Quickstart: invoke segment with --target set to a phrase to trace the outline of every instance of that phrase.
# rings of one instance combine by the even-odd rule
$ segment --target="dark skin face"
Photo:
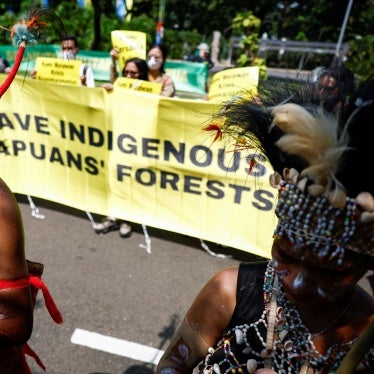
[[[335,260],[319,259],[309,248],[298,251],[294,249],[294,245],[285,236],[274,240],[272,251],[276,271],[280,277],[284,290],[289,300],[298,306],[307,309],[317,309],[339,300],[345,297],[350,298],[353,293],[354,287],[367,270],[363,262],[350,252],[346,251],[342,265],[338,266]]]

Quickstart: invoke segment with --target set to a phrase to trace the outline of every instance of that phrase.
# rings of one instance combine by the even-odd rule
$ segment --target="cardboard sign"
[[[256,96],[259,77],[259,67],[255,66],[248,67],[227,69],[217,73],[213,76],[208,95],[210,101],[217,103],[224,103],[238,96]]]
[[[141,80],[123,77],[118,77],[114,83],[114,86],[126,89],[134,90],[144,92],[160,95],[162,88],[162,84],[158,83]]]
[[[80,71],[82,62],[79,60],[67,60],[54,58],[37,57],[35,66],[36,74],[36,79],[44,81],[70,85],[74,85],[81,86]]]
[[[146,34],[142,32],[135,31],[121,30],[115,30],[111,32],[111,36],[113,48],[117,48],[119,51],[119,71],[122,71],[124,67],[127,60],[131,58],[137,57],[142,59],[146,59]]]

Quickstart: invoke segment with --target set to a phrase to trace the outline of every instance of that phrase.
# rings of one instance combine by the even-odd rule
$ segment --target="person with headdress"
[[[311,88],[314,92],[315,102],[322,102],[325,109],[329,111],[340,110],[341,106],[345,107],[348,103],[355,90],[355,77],[353,72],[344,66],[344,64],[340,61],[336,61],[328,68],[319,68],[315,71]]]
[[[42,264],[25,260],[24,234],[21,214],[16,200],[12,192],[6,183],[0,179],[0,374],[24,374],[31,373],[24,355],[31,355],[44,370],[45,368],[40,360],[27,344],[33,329],[33,312],[38,289],[42,290],[47,308],[55,322],[62,323],[62,317],[41,278],[44,268]],[[37,9],[33,9],[23,20],[16,23],[10,30],[13,44],[18,48],[15,61],[6,78],[0,85],[0,98],[4,95],[11,85],[17,73],[27,45],[36,43],[41,31],[53,17],[54,21],[56,16],[53,12]]]
[[[374,371],[374,299],[357,284],[366,273],[374,268],[374,182],[371,172],[374,104],[374,87],[372,79],[360,85],[353,93],[344,111],[326,111],[322,101],[308,100],[309,89],[277,90],[274,86],[257,100],[237,99],[227,105],[206,128],[219,134],[215,139],[230,139],[242,149],[245,143],[251,151],[255,148],[265,155],[274,171],[270,178],[270,183],[278,198],[275,209],[278,222],[274,233],[271,260],[262,262],[246,263],[218,272],[203,288],[193,302],[156,368],[158,374],[191,373],[197,366],[200,374],[231,373],[345,373]]]

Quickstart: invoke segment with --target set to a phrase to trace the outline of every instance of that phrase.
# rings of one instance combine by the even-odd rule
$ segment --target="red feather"
[[[249,161],[249,168],[248,173],[251,173],[254,167],[257,163],[258,162],[254,159],[256,158],[251,158]]]
[[[219,125],[215,124],[209,124],[207,127],[203,128],[203,130],[208,131],[215,131],[216,133],[215,137],[213,141],[214,142],[218,140],[222,140],[222,135],[223,137],[222,131]]]

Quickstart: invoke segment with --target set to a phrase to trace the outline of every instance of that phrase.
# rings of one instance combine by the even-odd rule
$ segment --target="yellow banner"
[[[117,48],[119,51],[119,56],[118,60],[119,64],[119,71],[122,71],[124,67],[127,60],[131,58],[137,57],[142,59],[146,59],[146,34],[142,32],[137,31],[119,30],[115,30],[111,32],[111,37],[113,48]]]
[[[1,176],[15,192],[43,198],[81,210],[115,217],[187,235],[233,247],[265,257],[269,257],[275,220],[273,213],[276,191],[268,186],[268,177],[271,170],[261,156],[227,150],[223,142],[212,143],[212,135],[202,130],[210,116],[221,108],[216,103],[163,97],[130,90],[118,90],[108,93],[102,88],[88,88],[53,84],[22,77],[17,79],[0,101],[0,154],[2,169]],[[249,162],[254,156],[258,161],[249,172]]]
[[[162,84],[160,83],[151,82],[142,80],[123,77],[120,77],[115,80],[114,85],[115,86],[120,88],[133,90],[150,93],[155,94],[160,94],[162,89]]]
[[[213,77],[209,89],[208,97],[210,101],[218,103],[225,103],[236,96],[257,95],[257,89],[259,77],[259,66],[251,66],[253,67],[248,67],[228,69],[218,72]]]
[[[36,79],[42,81],[50,82],[80,86],[81,84],[80,75],[81,61],[77,60],[67,60],[55,58],[37,57],[35,66],[36,74]]]

